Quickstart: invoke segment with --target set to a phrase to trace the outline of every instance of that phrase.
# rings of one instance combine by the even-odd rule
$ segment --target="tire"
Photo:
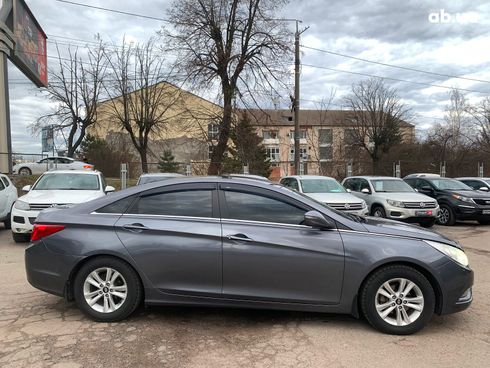
[[[386,213],[385,209],[381,206],[379,205],[375,205],[377,206],[374,206],[371,212],[372,216],[376,217],[385,218],[386,218]]]
[[[418,271],[408,266],[400,265],[390,265],[382,268],[370,276],[366,281],[361,291],[360,303],[361,311],[369,323],[376,329],[384,333],[399,335],[408,335],[420,331],[430,320],[434,312],[436,299],[434,291],[430,283],[425,276]],[[408,297],[399,293],[402,279],[405,280],[404,290],[407,290],[407,286],[411,285],[410,282],[414,284],[408,293]],[[395,294],[395,298],[393,298],[393,294],[384,286],[388,283]],[[382,313],[389,313],[383,318]],[[408,302],[410,297],[413,303]],[[384,289],[384,293],[379,292]],[[382,305],[387,305],[386,309]],[[414,308],[420,308],[420,310]]]
[[[77,306],[87,315],[94,320],[100,322],[114,322],[122,320],[130,316],[141,303],[143,296],[143,289],[138,275],[130,265],[123,261],[115,258],[103,256],[93,259],[83,265],[77,273],[74,282],[74,295]],[[92,307],[86,299],[85,293],[89,293],[93,295],[88,298],[95,302]],[[111,283],[108,287],[106,283],[101,289],[99,282],[102,278],[102,281]],[[111,269],[112,271],[107,281],[107,269]],[[120,274],[111,281],[110,279],[115,275],[114,271]],[[94,277],[95,273],[100,278]],[[93,280],[97,286],[92,283]]]
[[[454,212],[453,211],[448,205],[441,205],[439,211],[439,213],[437,219],[437,223],[440,225],[446,226],[450,226],[454,225],[456,221]]]
[[[6,229],[10,230],[11,228],[11,215],[9,212],[7,219],[3,221],[5,229]]]
[[[484,219],[486,220],[478,220],[478,223],[482,225],[488,225],[490,224],[490,220]]]
[[[30,241],[30,234],[16,233],[12,232],[12,236],[15,243],[26,243]]]
[[[26,167],[23,167],[19,169],[18,174],[22,176],[28,176],[32,175],[32,170]]]
[[[419,223],[421,227],[428,228],[430,228],[434,226],[436,222],[436,219],[429,219],[431,220],[426,220]]]

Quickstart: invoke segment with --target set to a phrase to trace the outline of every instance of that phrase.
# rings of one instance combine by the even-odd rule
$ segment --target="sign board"
[[[13,5],[13,31],[15,39],[15,48],[12,56],[12,60],[17,67],[38,87],[46,87],[48,83],[47,76],[47,62],[46,35],[28,7],[24,0],[14,0]]]
[[[49,126],[47,127],[42,128],[42,152],[52,152],[54,148],[54,140],[53,127]]]

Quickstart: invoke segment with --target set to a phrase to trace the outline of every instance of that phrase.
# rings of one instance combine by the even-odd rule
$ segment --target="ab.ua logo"
[[[441,9],[437,12],[433,12],[429,13],[428,18],[428,22],[436,24],[452,24],[456,23],[461,24],[474,23],[478,23],[479,19],[479,14],[474,12],[456,13],[451,13],[447,12],[443,9]]]

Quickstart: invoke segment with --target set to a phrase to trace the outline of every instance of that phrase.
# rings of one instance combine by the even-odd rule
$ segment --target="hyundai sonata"
[[[242,178],[212,177],[174,179],[135,187],[72,208],[47,210],[40,213],[35,223],[30,246],[25,250],[28,281],[37,288],[75,301],[80,309],[97,321],[116,321],[126,318],[143,302],[148,305],[182,305],[261,308],[341,313],[364,316],[371,325],[384,333],[409,334],[422,329],[434,314],[448,314],[466,309],[472,301],[473,274],[464,251],[458,243],[428,230],[383,219],[359,217],[331,209],[308,197],[277,184]]]

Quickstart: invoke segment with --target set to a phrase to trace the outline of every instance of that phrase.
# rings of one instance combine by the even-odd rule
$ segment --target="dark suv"
[[[437,199],[440,207],[437,222],[442,225],[453,225],[458,220],[475,220],[482,224],[490,224],[490,194],[479,192],[474,190],[462,182],[453,179],[438,177],[408,177],[403,179],[410,185],[421,193]]]

